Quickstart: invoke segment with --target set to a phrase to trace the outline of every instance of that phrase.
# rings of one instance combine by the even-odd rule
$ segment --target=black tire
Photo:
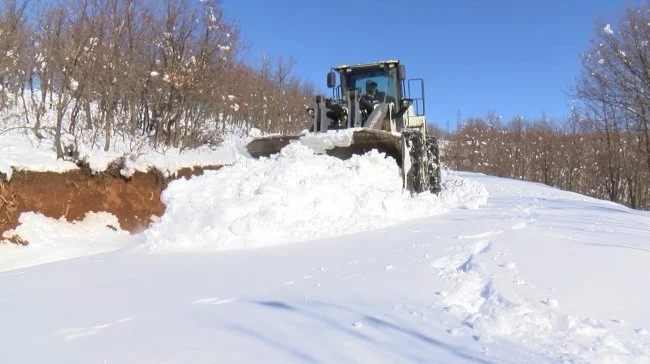
[[[436,194],[441,191],[441,183],[439,161],[439,149],[436,137],[425,137],[419,130],[404,130],[402,133],[404,140],[404,160],[401,166],[404,168],[406,188],[412,192],[419,193],[427,191]]]
[[[432,193],[437,194],[441,191],[441,173],[440,162],[439,147],[437,138],[430,136],[426,138],[427,162],[427,176],[429,176],[429,189]]]

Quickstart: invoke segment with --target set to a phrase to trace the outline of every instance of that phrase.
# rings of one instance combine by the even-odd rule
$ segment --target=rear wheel
[[[440,171],[439,162],[439,149],[436,137],[426,137],[418,130],[404,130],[402,133],[403,136],[404,158],[403,166],[406,188],[413,192],[419,193],[427,191],[436,194],[441,191]]]

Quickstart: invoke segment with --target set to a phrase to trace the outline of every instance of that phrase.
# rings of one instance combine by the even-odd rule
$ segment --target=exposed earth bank
[[[93,175],[89,172],[80,169],[62,173],[51,172],[19,171],[14,170],[10,181],[0,179],[0,237],[7,231],[16,228],[21,213],[31,211],[39,213],[51,218],[58,219],[62,217],[71,222],[83,219],[86,213],[92,211],[96,212],[103,211],[111,213],[118,218],[121,229],[134,233],[145,229],[166,210],[160,199],[161,193],[172,180],[203,174],[204,170],[220,168],[218,166],[198,167],[181,169],[173,177],[166,177],[157,171],[137,172],[129,179],[124,178],[117,172],[104,172]],[[12,243],[29,244],[16,236],[6,236]]]

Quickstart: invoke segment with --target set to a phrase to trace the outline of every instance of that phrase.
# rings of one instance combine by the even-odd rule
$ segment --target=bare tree
[[[14,101],[20,90],[25,76],[23,57],[27,49],[26,9],[27,1],[9,0],[4,0],[0,5],[0,108],[4,107],[7,102]],[[13,100],[6,100],[11,95],[13,95]]]
[[[291,74],[295,61],[289,57],[263,63],[261,67],[250,67],[237,58],[242,46],[237,26],[223,15],[220,0],[166,0],[159,2],[144,0],[84,0],[52,1],[31,11],[26,11],[27,0],[4,0],[0,9],[0,84],[0,106],[12,95],[22,102],[27,120],[38,136],[43,130],[54,135],[58,158],[65,157],[62,137],[68,133],[75,138],[88,139],[107,150],[115,140],[147,139],[156,147],[190,148],[205,143],[215,143],[230,125],[246,131],[255,126],[265,132],[295,132],[307,126],[310,121],[305,111],[313,99],[314,87]],[[51,112],[55,117],[55,125],[44,124],[45,114]],[[31,24],[27,16],[34,16]]]
[[[601,184],[611,200],[624,202],[635,207],[643,205],[648,206],[647,193],[643,193],[638,186],[650,184],[650,105],[646,94],[650,91],[650,5],[646,3],[638,6],[628,6],[624,13],[616,18],[616,24],[600,24],[591,47],[582,57],[582,74],[576,85],[576,95],[583,103],[582,129],[596,136],[592,139],[596,165],[600,173]]]

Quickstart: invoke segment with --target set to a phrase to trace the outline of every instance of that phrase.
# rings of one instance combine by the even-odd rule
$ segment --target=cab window
[[[355,75],[350,78],[350,82],[349,84],[350,88],[354,88],[361,94],[366,93],[366,84],[369,79],[377,83],[377,88],[379,92],[385,92],[389,96],[396,98],[395,91],[395,86],[392,77],[391,77],[383,72],[376,72],[372,73],[367,73]]]

